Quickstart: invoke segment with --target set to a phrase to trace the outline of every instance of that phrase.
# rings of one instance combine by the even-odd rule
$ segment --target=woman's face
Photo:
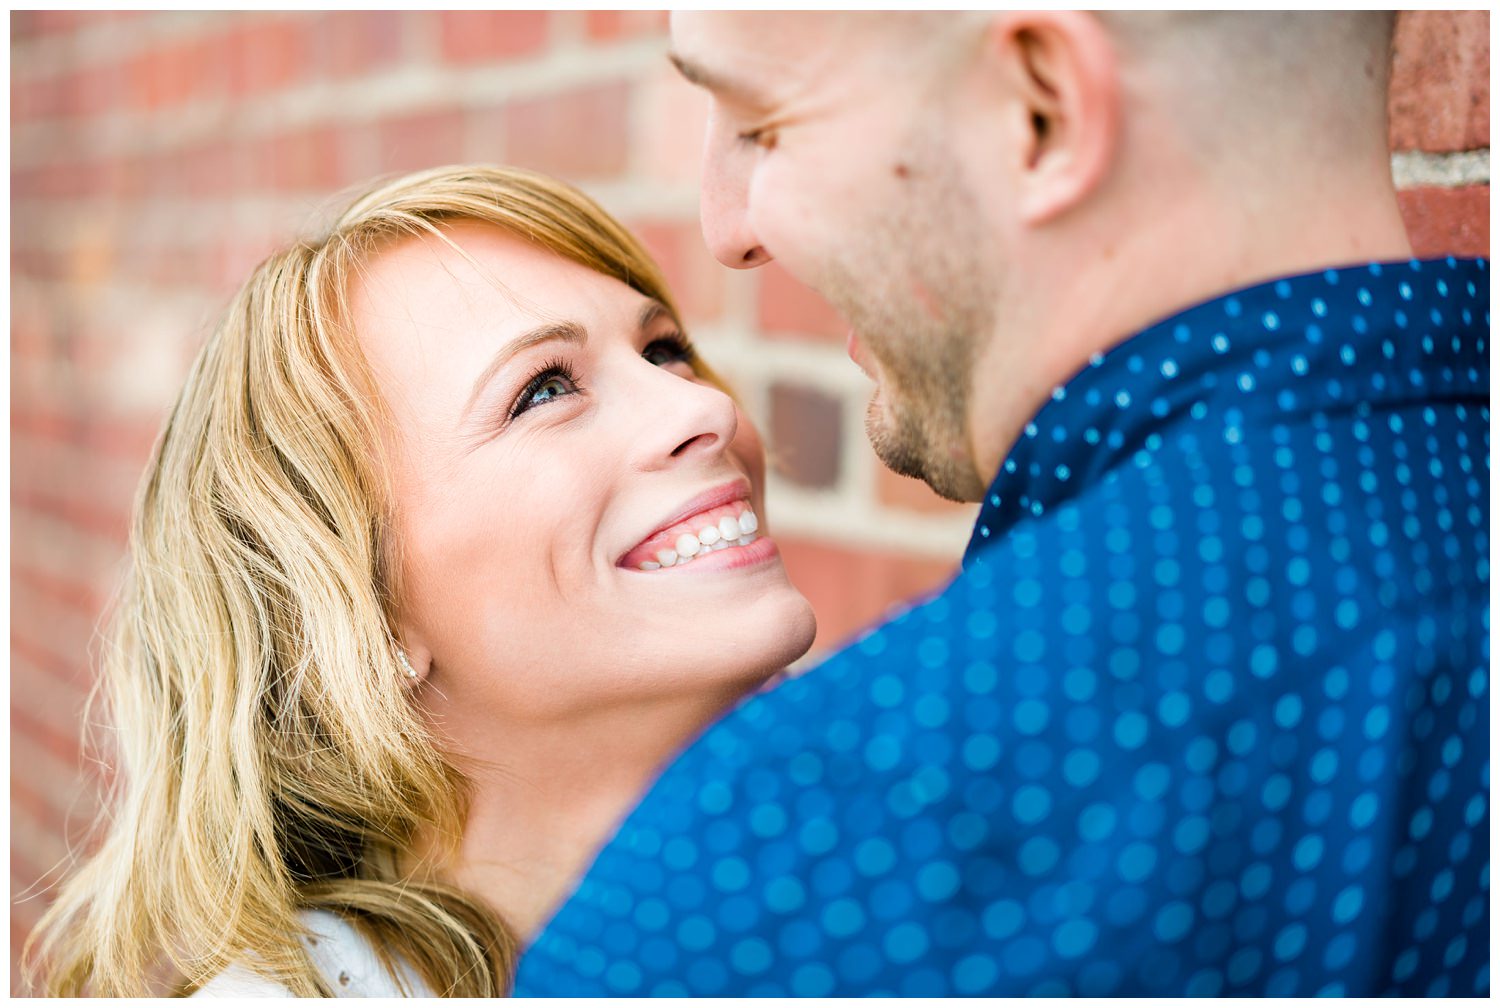
[[[463,253],[432,237],[405,239],[374,257],[351,290],[352,320],[392,415],[396,538],[402,585],[399,633],[420,664],[430,657],[429,686],[446,720],[538,721],[587,709],[706,690],[746,689],[805,652],[815,631],[810,605],[789,583],[763,514],[764,452],[753,427],[729,396],[695,376],[676,322],[657,302],[618,282],[481,223],[459,223],[446,232]]]

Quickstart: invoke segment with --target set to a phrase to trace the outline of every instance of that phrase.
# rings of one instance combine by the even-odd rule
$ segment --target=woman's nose
[[[639,442],[643,449],[638,461],[643,469],[665,468],[693,458],[709,460],[724,453],[734,439],[738,426],[737,413],[732,399],[719,389],[667,369],[646,364],[655,373],[639,387],[631,398],[639,411],[641,435]]]

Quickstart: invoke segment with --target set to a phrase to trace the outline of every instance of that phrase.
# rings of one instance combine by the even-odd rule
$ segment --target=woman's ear
[[[393,646],[397,663],[401,670],[404,684],[409,688],[413,688],[426,682],[431,672],[432,660],[430,652],[425,648],[413,642],[413,635],[404,635],[401,639],[394,641]]]
[[[989,56],[999,62],[1011,106],[1012,137],[1019,139],[1012,168],[1017,186],[1013,201],[1020,221],[1039,225],[1086,200],[1101,184],[1113,164],[1119,143],[1122,96],[1114,45],[1104,25],[1090,13],[1071,11],[1000,14],[990,23]]]

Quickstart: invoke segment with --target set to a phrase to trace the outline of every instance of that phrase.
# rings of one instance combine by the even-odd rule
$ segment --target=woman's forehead
[[[447,330],[457,325],[481,325],[487,330],[506,324],[533,324],[539,321],[609,322],[617,315],[635,317],[651,298],[621,282],[486,222],[463,221],[443,226],[442,231],[405,237],[379,250],[352,275],[350,303],[356,330],[390,326]]]

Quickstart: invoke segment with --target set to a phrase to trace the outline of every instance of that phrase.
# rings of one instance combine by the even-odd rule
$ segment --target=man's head
[[[702,208],[705,237],[722,263],[743,269],[776,259],[840,310],[852,326],[851,353],[878,382],[869,417],[871,440],[883,461],[954,499],[979,499],[1019,430],[1051,392],[1095,353],[1174,308],[1239,284],[1336,260],[1404,253],[1385,159],[1384,86],[1390,17],[1353,15],[1005,13],[680,13],[673,17],[674,62],[714,97],[705,152]],[[1329,220],[1341,221],[1340,245],[1329,240]]]

